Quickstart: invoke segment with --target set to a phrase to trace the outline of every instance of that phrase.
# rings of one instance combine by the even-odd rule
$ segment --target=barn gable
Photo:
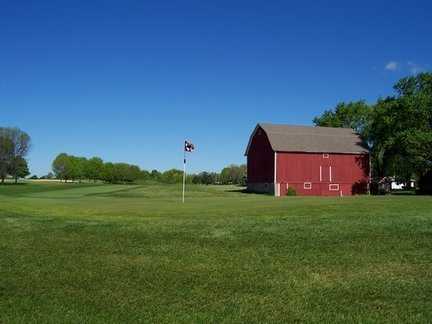
[[[251,147],[248,153],[249,155],[247,167],[248,179],[253,182],[266,183],[274,183],[274,153],[267,135],[263,130],[257,129],[256,133],[251,138]]]

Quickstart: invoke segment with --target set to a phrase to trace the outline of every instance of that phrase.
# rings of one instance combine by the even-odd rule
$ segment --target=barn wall
[[[252,191],[261,192],[268,192],[272,193],[274,190],[274,154],[267,136],[263,130],[259,128],[255,133],[251,141],[247,158],[247,171],[248,189]]]
[[[368,155],[362,154],[331,154],[326,158],[320,153],[277,153],[277,182],[280,189],[280,196],[285,195],[288,187],[294,187],[299,195],[316,195],[333,196],[358,194],[367,192],[367,186],[369,171],[369,159]],[[330,190],[329,184],[339,184],[339,190]],[[305,182],[311,182],[312,188],[307,190],[303,187]]]

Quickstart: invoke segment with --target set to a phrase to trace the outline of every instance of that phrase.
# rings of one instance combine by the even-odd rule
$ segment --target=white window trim
[[[320,166],[319,170],[319,174],[320,182],[322,182],[322,166]]]
[[[332,168],[330,165],[329,170],[329,177],[331,183],[332,181]]]
[[[306,190],[311,190],[312,188],[312,183],[310,182],[304,182],[303,188]],[[307,186],[309,187],[306,187]]]
[[[329,191],[339,191],[340,189],[340,188],[339,184],[329,184]],[[332,186],[336,186],[336,188],[334,189],[332,189]]]
[[[323,153],[323,158],[329,159],[327,158],[329,158],[329,154],[327,153]]]

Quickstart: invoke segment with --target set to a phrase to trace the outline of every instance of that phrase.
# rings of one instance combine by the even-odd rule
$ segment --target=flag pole
[[[185,201],[185,188],[186,172],[186,151],[184,147],[183,149],[184,154],[183,167],[183,182],[182,199],[182,203],[186,202]]]

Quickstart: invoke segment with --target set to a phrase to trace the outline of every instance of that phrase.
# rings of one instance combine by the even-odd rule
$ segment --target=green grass
[[[288,197],[276,199],[272,196],[244,194],[235,187],[189,186],[186,205],[180,203],[180,187],[176,185],[47,184],[0,185],[0,323],[46,322],[50,323],[163,322],[189,323],[222,322],[254,323],[271,322],[389,322],[426,323],[432,320],[432,197],[404,196],[324,198]]]

